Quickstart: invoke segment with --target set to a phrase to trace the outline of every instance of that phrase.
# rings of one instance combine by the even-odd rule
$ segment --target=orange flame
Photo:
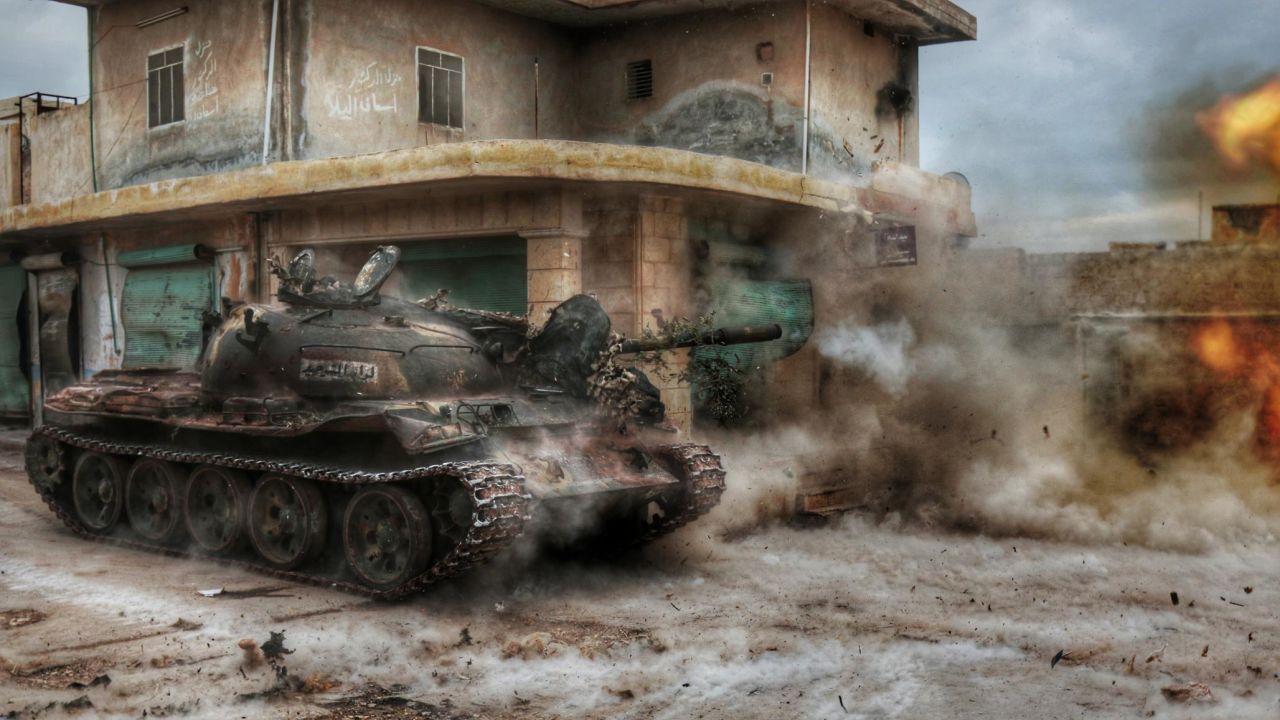
[[[1197,115],[1197,122],[1214,143],[1223,157],[1231,167],[1242,171],[1252,163],[1259,162],[1280,173],[1280,77],[1276,77],[1254,90],[1244,95],[1224,97],[1217,105]]]
[[[1233,374],[1239,370],[1245,360],[1240,351],[1230,324],[1223,320],[1216,320],[1202,327],[1193,337],[1193,347],[1201,362],[1209,368],[1222,373]]]
[[[1196,330],[1191,338],[1192,349],[1199,360],[1208,369],[1222,376],[1224,381],[1244,383],[1260,401],[1257,418],[1256,438],[1259,445],[1273,459],[1280,461],[1280,349],[1272,349],[1274,334],[1247,323],[1233,323],[1220,319],[1206,323]]]

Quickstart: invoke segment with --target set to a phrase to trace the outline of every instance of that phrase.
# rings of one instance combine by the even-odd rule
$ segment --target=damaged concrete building
[[[316,247],[319,272],[347,278],[377,244],[396,243],[404,255],[387,291],[414,299],[447,288],[454,304],[542,317],[555,304],[583,291],[601,300],[619,333],[636,334],[672,318],[715,312],[717,323],[781,322],[786,332],[784,350],[747,356],[763,377],[754,390],[764,423],[804,415],[818,404],[827,374],[809,336],[829,322],[854,268],[909,275],[943,264],[959,238],[976,234],[967,183],[920,171],[917,65],[920,46],[975,38],[975,18],[947,0],[608,1],[404,0],[354,4],[332,0],[66,0],[88,9],[91,102],[30,114],[0,141],[0,245],[9,259],[0,264],[0,371],[5,389],[0,412],[37,421],[43,395],[108,368],[191,367],[202,352],[205,313],[241,301],[269,301],[274,290],[267,260]],[[672,420],[688,429],[716,423],[697,407],[695,390],[673,378],[661,388]],[[819,248],[812,229],[824,227],[845,251],[811,275],[782,260],[798,248]]]

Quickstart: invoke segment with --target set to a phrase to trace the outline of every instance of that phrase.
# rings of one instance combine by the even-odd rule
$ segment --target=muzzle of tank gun
[[[692,335],[680,338],[645,338],[624,340],[621,344],[620,353],[649,352],[708,345],[724,346],[769,341],[781,338],[783,329],[777,324],[745,325],[717,329],[700,335]]]

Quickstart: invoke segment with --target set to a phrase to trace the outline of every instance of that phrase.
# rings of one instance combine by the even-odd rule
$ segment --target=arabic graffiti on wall
[[[190,90],[187,94],[188,117],[194,121],[217,113],[220,109],[217,85],[215,81],[217,70],[217,63],[210,40],[192,43],[195,60],[193,64],[195,72],[191,75]]]
[[[338,119],[349,120],[376,113],[395,113],[398,108],[397,88],[403,79],[399,73],[376,62],[372,62],[358,70],[346,87],[333,87],[326,93],[324,101],[330,116]]]

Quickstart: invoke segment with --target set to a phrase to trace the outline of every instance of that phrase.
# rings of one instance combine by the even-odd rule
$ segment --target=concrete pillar
[[[538,324],[544,323],[550,312],[556,305],[581,292],[583,287],[581,258],[584,233],[580,232],[550,231],[546,234],[526,235],[527,246],[528,298],[531,323]]]
[[[637,288],[638,320],[642,327],[658,331],[655,312],[660,312],[665,321],[694,314],[692,299],[692,267],[688,238],[688,224],[683,201],[668,197],[645,195],[640,197],[637,224],[637,247],[635,256],[638,261]],[[667,353],[665,371],[649,371],[650,379],[660,390],[669,421],[683,430],[689,430],[691,425],[691,406],[690,387],[674,377],[686,369],[689,351],[681,350]]]

